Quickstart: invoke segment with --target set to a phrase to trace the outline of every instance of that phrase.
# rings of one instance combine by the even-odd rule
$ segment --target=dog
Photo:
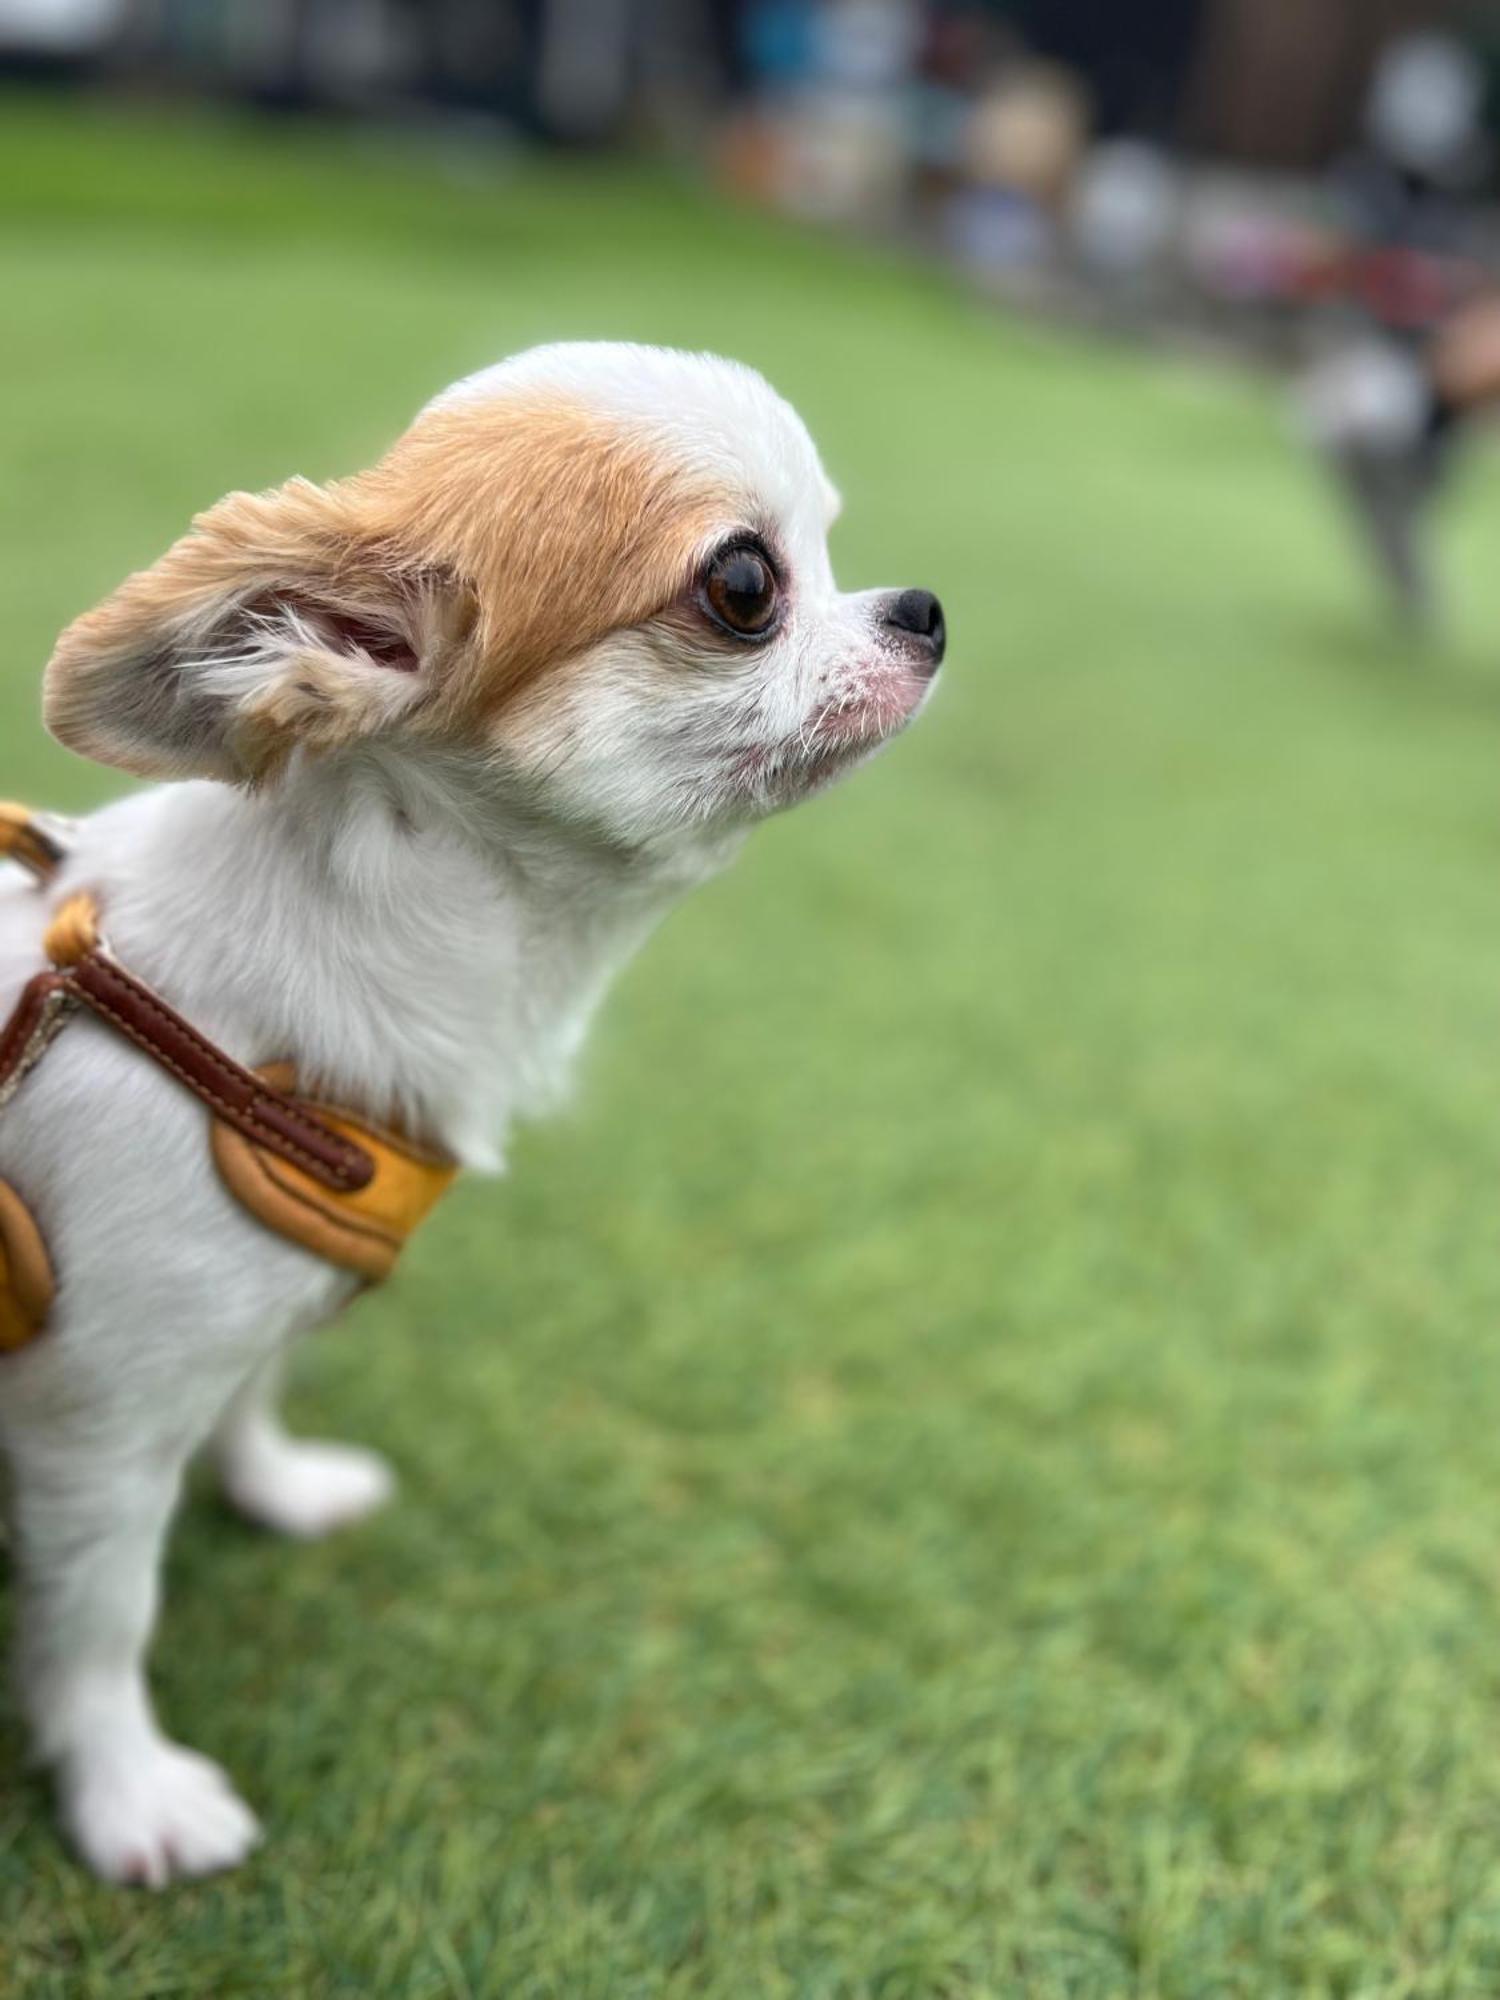
[[[225,1066],[290,1061],[313,1106],[341,1106],[458,1167],[499,1171],[507,1129],[556,1105],[606,985],[673,903],[728,863],[754,823],[819,791],[895,736],[927,701],[946,645],[939,601],[925,590],[838,591],[826,545],[839,502],[800,418],[750,369],[715,357],[628,345],[566,344],[533,350],[459,382],[430,403],[373,469],[322,487],[303,480],[219,501],[165,555],[64,631],[45,673],[46,724],[71,750],[155,782],[75,825],[46,890],[0,866],[0,1024],[44,965],[60,900],[83,893],[105,927],[108,965],[128,968]],[[217,1765],[168,1739],[155,1720],[145,1673],[163,1547],[187,1462],[207,1445],[231,1503],[265,1527],[308,1538],[362,1518],[390,1495],[393,1474],[372,1451],[288,1437],[275,1414],[281,1355],[293,1337],[339,1314],[362,1278],[248,1209],[208,1158],[201,1080],[85,1004],[0,1109],[0,1179],[23,1200],[56,1279],[45,1332],[0,1360],[0,1442],[8,1465],[22,1711],[76,1852],[103,1879],[157,1886],[235,1865],[259,1840],[257,1822]]]

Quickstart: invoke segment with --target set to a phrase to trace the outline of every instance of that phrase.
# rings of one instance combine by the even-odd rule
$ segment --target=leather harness
[[[294,1066],[284,1062],[251,1070],[228,1056],[112,955],[102,935],[94,897],[79,892],[56,907],[43,942],[47,965],[29,981],[0,1037],[0,1114],[71,1019],[84,1009],[121,1035],[200,1100],[210,1113],[209,1153],[225,1187],[260,1224],[371,1284],[388,1277],[407,1239],[455,1179],[455,1163],[346,1109],[298,1095]],[[58,1283],[42,1233],[15,1188],[0,1179],[0,1355],[26,1346],[45,1330]],[[48,890],[67,857],[66,828],[21,807],[0,803],[0,858],[18,861]]]

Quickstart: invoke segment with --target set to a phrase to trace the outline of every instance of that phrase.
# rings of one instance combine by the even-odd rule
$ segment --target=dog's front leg
[[[389,1464],[372,1450],[318,1440],[297,1440],[286,1433],[275,1410],[283,1371],[279,1353],[263,1364],[231,1403],[215,1435],[214,1452],[226,1496],[243,1514],[265,1527],[299,1538],[316,1538],[364,1517],[385,1502],[394,1491],[395,1479]]]
[[[113,1442],[96,1428],[74,1438],[51,1435],[13,1453],[13,1509],[19,1589],[21,1691],[39,1754],[55,1771],[63,1820],[82,1858],[105,1879],[160,1887],[174,1877],[205,1874],[237,1863],[258,1841],[257,1822],[216,1765],[164,1737],[155,1719],[145,1678],[145,1655],[156,1612],[160,1556],[193,1439]]]

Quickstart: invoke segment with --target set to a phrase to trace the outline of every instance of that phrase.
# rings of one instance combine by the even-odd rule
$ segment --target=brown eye
[[[776,616],[779,594],[777,579],[767,559],[753,546],[740,546],[721,552],[712,562],[704,577],[703,593],[714,620],[737,636],[760,637],[768,632]]]

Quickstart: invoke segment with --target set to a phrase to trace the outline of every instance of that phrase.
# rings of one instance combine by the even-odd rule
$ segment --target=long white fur
[[[498,1168],[511,1122],[555,1103],[608,980],[675,900],[729,859],[747,822],[786,799],[750,786],[737,815],[714,800],[706,774],[755,756],[773,774],[795,750],[817,704],[837,721],[860,663],[876,680],[895,671],[870,598],[838,596],[823,541],[835,501],[801,422],[752,375],[722,363],[637,349],[552,349],[448,392],[481,397],[529,372],[644,419],[724,468],[726,485],[748,492],[789,549],[800,599],[794,631],[763,654],[732,708],[742,740],[724,741],[723,688],[678,711],[668,731],[640,676],[661,664],[649,635],[617,634],[561,700],[580,704],[557,733],[539,689],[531,764],[510,783],[504,757],[415,753],[397,735],[339,757],[301,758],[261,793],[200,781],[137,793],[84,821],[62,885],[96,892],[117,954],[233,1054],[251,1063],[294,1054],[304,1076],[343,1102],[408,1121],[471,1167]],[[169,1741],[155,1720],[144,1675],[161,1551],[188,1458],[211,1437],[229,1495],[250,1514],[294,1535],[317,1534],[368,1511],[390,1491],[390,1472],[372,1453],[288,1440],[273,1414],[278,1358],[290,1337],[335,1313],[353,1288],[333,1267],[269,1234],[235,1205],[208,1167],[202,1108],[148,1061],[86,1017],[72,1024],[0,1120],[0,1171],[34,1208],[61,1277],[58,1307],[46,1338],[0,1366],[0,1443],[9,1459],[20,1634],[20,1684],[37,1754],[54,1767],[65,1825],[83,1858],[104,1878],[156,1884],[234,1864],[258,1839],[256,1821],[216,1766]],[[38,966],[48,902],[13,868],[0,867],[0,1019]]]

